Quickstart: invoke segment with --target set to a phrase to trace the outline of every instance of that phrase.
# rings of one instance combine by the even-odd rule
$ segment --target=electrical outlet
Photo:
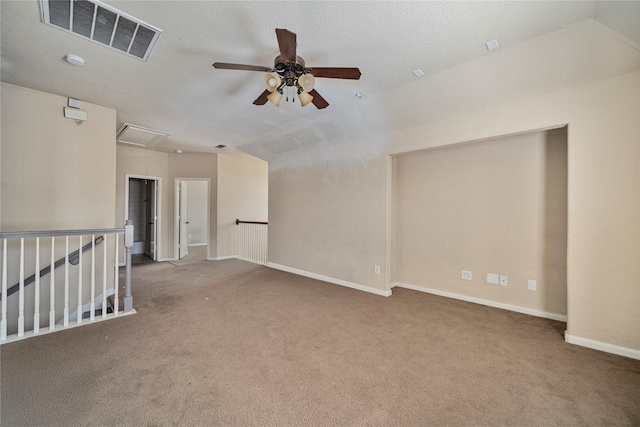
[[[487,273],[487,283],[494,284],[499,284],[499,275],[497,274]]]
[[[466,280],[472,280],[472,271],[466,270],[462,270],[461,277],[461,279]]]
[[[529,279],[528,282],[528,290],[535,291],[537,290],[537,282],[538,281]]]
[[[508,284],[508,276],[499,275],[499,281],[501,286],[507,286]]]
[[[376,275],[380,275],[380,267],[379,265],[375,265],[374,270],[374,272]]]

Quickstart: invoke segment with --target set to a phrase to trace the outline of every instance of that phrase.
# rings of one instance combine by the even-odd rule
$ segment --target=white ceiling
[[[117,112],[117,128],[126,122],[171,134],[155,149],[216,152],[215,145],[222,144],[269,160],[315,146],[350,141],[432,120],[455,110],[471,109],[532,95],[539,91],[556,89],[640,68],[640,2],[599,1],[425,2],[332,1],[259,2],[231,1],[105,1],[110,5],[164,31],[146,63],[42,23],[38,0],[1,1],[1,77],[2,81],[114,108]],[[278,51],[274,28],[286,28],[297,33],[298,53],[310,67],[358,66],[363,74],[360,80],[317,79],[316,88],[331,105],[323,110],[283,102],[279,108],[270,104],[255,106],[251,103],[264,89],[260,72],[213,69],[214,61],[271,66]],[[81,56],[87,61],[84,67],[73,67],[63,60],[69,52]],[[501,46],[488,52],[484,42],[497,38]],[[426,75],[417,79],[411,72],[420,67]],[[532,57],[545,58],[545,65],[530,63]],[[593,67],[594,51],[599,57],[599,66]]]

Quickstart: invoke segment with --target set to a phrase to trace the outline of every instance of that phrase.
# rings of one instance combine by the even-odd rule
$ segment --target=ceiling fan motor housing
[[[286,61],[283,60],[281,55],[278,55],[274,61],[274,69],[276,73],[282,77],[283,86],[298,86],[297,81],[299,77],[305,74],[305,62],[303,58],[299,56],[296,56],[296,62]]]

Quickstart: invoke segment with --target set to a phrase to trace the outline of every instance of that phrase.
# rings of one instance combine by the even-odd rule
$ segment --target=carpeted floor
[[[144,425],[343,426],[492,425],[520,426],[583,425],[640,425],[640,362],[563,343],[563,323],[397,288],[391,297],[385,298],[235,260],[195,262],[181,267],[167,263],[134,266],[134,305],[138,314],[1,346],[1,422],[2,426]]]

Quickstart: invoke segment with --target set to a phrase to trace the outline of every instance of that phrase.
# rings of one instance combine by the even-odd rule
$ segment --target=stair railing
[[[42,333],[48,325],[48,332],[82,324],[88,309],[88,323],[134,312],[131,292],[130,269],[131,250],[133,243],[133,225],[128,222],[125,228],[18,232],[0,232],[0,247],[2,251],[0,344]],[[126,254],[124,310],[119,310],[119,268],[118,253],[121,235],[124,235]],[[83,254],[90,251],[90,262],[83,261]],[[48,309],[49,319],[41,318],[41,312]],[[83,245],[84,236],[91,236],[90,243]],[[25,279],[26,271],[35,272]],[[17,283],[10,289],[7,283]],[[40,268],[49,261],[48,267]],[[110,308],[109,298],[114,302]],[[72,314],[72,307],[78,307]],[[64,270],[57,274],[56,269]]]
[[[247,261],[263,265],[267,265],[268,259],[268,222],[250,221],[243,221],[236,218],[236,223],[238,226],[238,259]]]

